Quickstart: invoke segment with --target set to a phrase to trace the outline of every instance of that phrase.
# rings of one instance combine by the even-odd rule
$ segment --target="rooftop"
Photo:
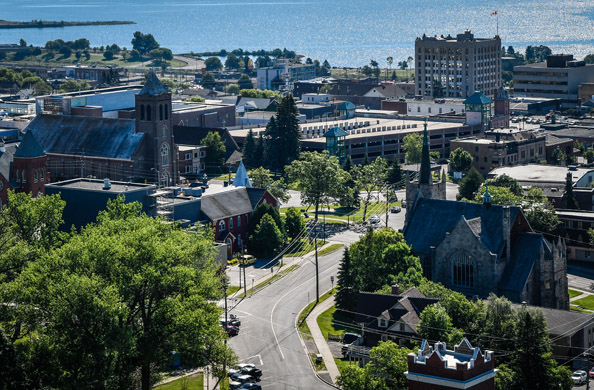
[[[114,193],[122,193],[130,191],[145,189],[153,189],[156,187],[151,184],[133,183],[129,182],[111,181],[109,182],[111,186],[109,189],[104,189],[105,185],[104,180],[81,178],[69,180],[47,184],[45,186],[53,186],[63,188],[70,188],[93,191],[102,191]]]
[[[489,178],[495,178],[498,176],[505,174],[515,179],[520,182],[532,182],[565,183],[565,179],[568,171],[568,167],[537,164],[525,164],[527,165],[506,166],[497,168],[488,173]],[[571,171],[572,173],[574,183],[587,173],[592,171],[592,168],[577,168]]]

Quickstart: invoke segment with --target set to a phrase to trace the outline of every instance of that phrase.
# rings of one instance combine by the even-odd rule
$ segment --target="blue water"
[[[556,52],[573,53],[578,59],[594,51],[594,0],[449,0],[172,0],[168,1],[146,0],[0,0],[0,19],[28,21],[34,19],[75,21],[98,20],[133,20],[137,25],[66,27],[68,28],[0,30],[0,43],[16,43],[23,37],[29,44],[44,45],[46,41],[56,39],[72,40],[83,37],[89,38],[93,47],[115,43],[130,48],[133,31],[152,33],[160,44],[177,52],[197,52],[224,49],[269,49],[285,47],[321,61],[327,59],[332,65],[357,67],[369,63],[370,59],[378,60],[383,67],[387,57],[392,56],[395,63],[412,55],[415,38],[422,35],[449,34],[454,35],[468,28],[481,37],[495,36],[497,17],[489,15],[497,9],[499,16],[499,33],[505,46],[510,45],[522,50],[527,45],[546,44]]]

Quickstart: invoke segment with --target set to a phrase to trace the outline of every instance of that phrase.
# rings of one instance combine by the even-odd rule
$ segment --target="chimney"
[[[110,190],[111,188],[111,184],[109,179],[107,177],[105,180],[104,178],[104,183],[103,190]]]
[[[399,289],[399,285],[397,284],[395,284],[391,286],[391,294],[394,295],[399,295],[400,293]]]

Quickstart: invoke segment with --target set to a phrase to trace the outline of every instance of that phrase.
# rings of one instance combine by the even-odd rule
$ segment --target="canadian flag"
[[[491,13],[490,16],[494,16],[498,14],[498,11],[495,11]]]

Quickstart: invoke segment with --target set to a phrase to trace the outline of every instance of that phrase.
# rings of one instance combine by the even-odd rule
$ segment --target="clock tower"
[[[177,181],[177,156],[173,139],[172,124],[172,103],[171,95],[158,79],[155,73],[151,71],[141,91],[135,98],[135,110],[136,132],[145,134],[143,142],[143,161],[140,165],[147,177],[152,178],[162,186],[174,185]]]

